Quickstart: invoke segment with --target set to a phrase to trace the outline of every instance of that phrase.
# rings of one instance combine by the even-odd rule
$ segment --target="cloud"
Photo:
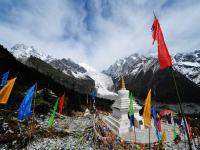
[[[27,45],[32,45],[56,57],[62,58],[63,57],[70,58],[79,63],[87,63],[96,69],[101,70],[106,68],[119,58],[125,57],[133,53],[138,53],[147,55],[152,52],[156,52],[156,48],[152,45],[151,32],[151,25],[153,21],[153,10],[159,18],[170,53],[174,53],[184,51],[192,51],[200,48],[200,25],[199,21],[200,15],[200,1],[196,0],[192,0],[188,1],[156,0],[151,1],[147,0],[111,0],[70,0],[66,1],[62,0],[42,0],[38,1],[30,0],[15,1],[11,0],[2,0],[0,3],[0,43],[9,48],[18,43],[23,43]]]

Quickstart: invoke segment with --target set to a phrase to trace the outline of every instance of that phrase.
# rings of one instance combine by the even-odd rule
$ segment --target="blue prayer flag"
[[[95,101],[96,93],[94,89],[93,89],[91,93],[92,99],[93,99],[93,103],[95,103]]]
[[[32,112],[31,111],[32,101],[36,85],[35,83],[31,88],[28,89],[27,93],[22,102],[18,111],[18,119],[21,120],[27,119],[30,115],[31,117]]]
[[[8,71],[2,75],[2,77],[1,86],[5,86],[9,75],[9,71]]]
[[[134,127],[133,126],[133,115],[130,115],[130,128]]]
[[[155,106],[152,106],[151,111],[152,116],[154,120],[154,125],[156,130],[156,134],[159,142],[160,140],[161,142],[161,137],[160,133],[158,129],[157,122],[156,114],[156,110]]]

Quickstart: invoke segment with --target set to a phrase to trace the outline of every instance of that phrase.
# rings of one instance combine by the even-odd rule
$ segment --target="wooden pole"
[[[33,101],[33,119],[35,116],[34,117],[35,114],[35,100],[37,93],[37,83],[36,81],[35,91]]]
[[[151,145],[150,142],[150,126],[149,129],[149,149],[151,149],[150,146]]]
[[[132,128],[129,128],[130,141],[131,144],[131,134]]]
[[[135,126],[134,127],[134,132],[135,140],[134,145],[134,149],[136,149],[136,137]]]
[[[87,95],[87,106],[88,104],[88,93]]]
[[[35,100],[37,92],[37,81],[35,84],[35,92],[33,98],[33,113],[31,122],[30,131],[30,135],[29,142],[30,144],[30,140],[32,135],[32,131],[33,125],[35,114]]]
[[[177,85],[174,74],[172,67],[170,67],[170,71],[171,71],[174,83],[177,95],[178,99],[178,102],[179,104],[181,117],[183,118],[185,129],[186,127],[186,132],[188,140],[189,148],[191,150],[192,150],[192,147],[189,135],[187,128],[188,129],[186,121],[184,112],[183,111],[181,100]]]
[[[135,141],[135,145],[136,143],[136,136],[135,125],[134,116],[133,114],[133,119],[134,127],[134,131]]]

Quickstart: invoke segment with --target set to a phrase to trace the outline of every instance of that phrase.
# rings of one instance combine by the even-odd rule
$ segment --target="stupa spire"
[[[124,78],[122,75],[121,84],[121,88],[122,90],[126,90]]]

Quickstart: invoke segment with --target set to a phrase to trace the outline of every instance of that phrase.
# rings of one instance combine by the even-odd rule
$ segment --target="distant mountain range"
[[[153,93],[153,97],[155,100],[167,102],[176,102],[173,100],[177,99],[176,92],[174,88],[174,84],[172,76],[168,68],[160,72],[159,67],[157,56],[146,56],[137,54],[133,54],[123,59],[119,59],[106,70],[102,71],[106,74],[112,77],[115,83],[123,76],[124,76],[126,80],[126,84],[129,90],[131,90],[134,94],[136,96],[144,100],[147,94],[148,89],[152,87]],[[175,78],[179,87],[181,95],[183,101],[188,102],[192,101],[195,102],[199,102],[200,98],[200,50],[196,50],[196,51],[188,53],[179,53],[172,56],[174,75],[175,73]]]
[[[18,60],[27,65],[39,70],[41,72],[45,73],[49,73],[48,69],[47,64],[53,67],[53,68],[61,73],[66,75],[66,78],[72,77],[74,86],[75,86],[82,83],[83,81],[89,83],[91,86],[93,81],[95,84],[95,88],[97,92],[97,97],[114,100],[116,98],[116,94],[115,93],[110,91],[110,90],[113,86],[113,82],[111,77],[107,75],[97,71],[89,66],[85,64],[80,64],[80,65],[76,63],[70,59],[62,58],[63,59],[54,58],[51,56],[44,53],[40,50],[35,49],[33,46],[27,46],[23,44],[17,44],[11,48],[10,51]],[[37,58],[37,62],[40,61],[40,64],[43,63],[39,68],[36,62],[36,58]],[[86,93],[90,94],[90,90]],[[85,90],[83,86],[83,91]],[[63,82],[65,81],[60,81]]]
[[[148,89],[152,87],[153,95],[153,99],[157,101],[162,102],[170,103],[177,102],[177,98],[173,80],[172,75],[168,68],[160,72],[159,67],[157,56],[146,56],[137,54],[133,54],[123,59],[118,60],[106,70],[105,69],[102,73],[97,71],[89,66],[85,64],[78,64],[70,59],[63,58],[61,59],[55,58],[46,54],[41,51],[36,49],[32,46],[26,46],[23,44],[18,44],[10,49],[10,52],[19,60],[23,63],[36,69],[43,73],[49,74],[47,65],[52,67],[59,73],[66,75],[60,82],[64,82],[64,78],[69,78],[73,79],[71,83],[75,87],[82,84],[88,87],[91,87],[93,81],[94,82],[98,97],[112,100],[116,99],[117,94],[116,93],[119,88],[119,81],[123,75],[125,78],[127,88],[135,94],[133,95],[140,99],[144,100],[147,94]],[[173,67],[174,72],[176,81],[181,94],[182,100],[185,102],[199,102],[200,98],[200,50],[196,50],[196,51],[188,53],[179,53],[172,55]],[[42,61],[37,65],[36,65],[38,61]],[[41,64],[45,64],[44,66],[40,66]]]
[[[123,59],[119,59],[106,70],[104,71],[103,72],[113,77],[114,78],[118,78],[119,76],[130,75],[130,74],[134,76],[137,75],[142,69],[145,73],[148,69],[150,69],[154,63],[157,63],[157,58],[152,56],[147,57],[149,56],[140,55],[136,53],[131,55],[130,56]],[[173,68],[184,75],[189,79],[195,83],[200,86],[200,50],[196,50],[196,51],[188,53],[176,53],[178,54],[172,56],[173,66]],[[157,71],[159,66],[157,64],[153,69],[155,70],[153,71]]]

